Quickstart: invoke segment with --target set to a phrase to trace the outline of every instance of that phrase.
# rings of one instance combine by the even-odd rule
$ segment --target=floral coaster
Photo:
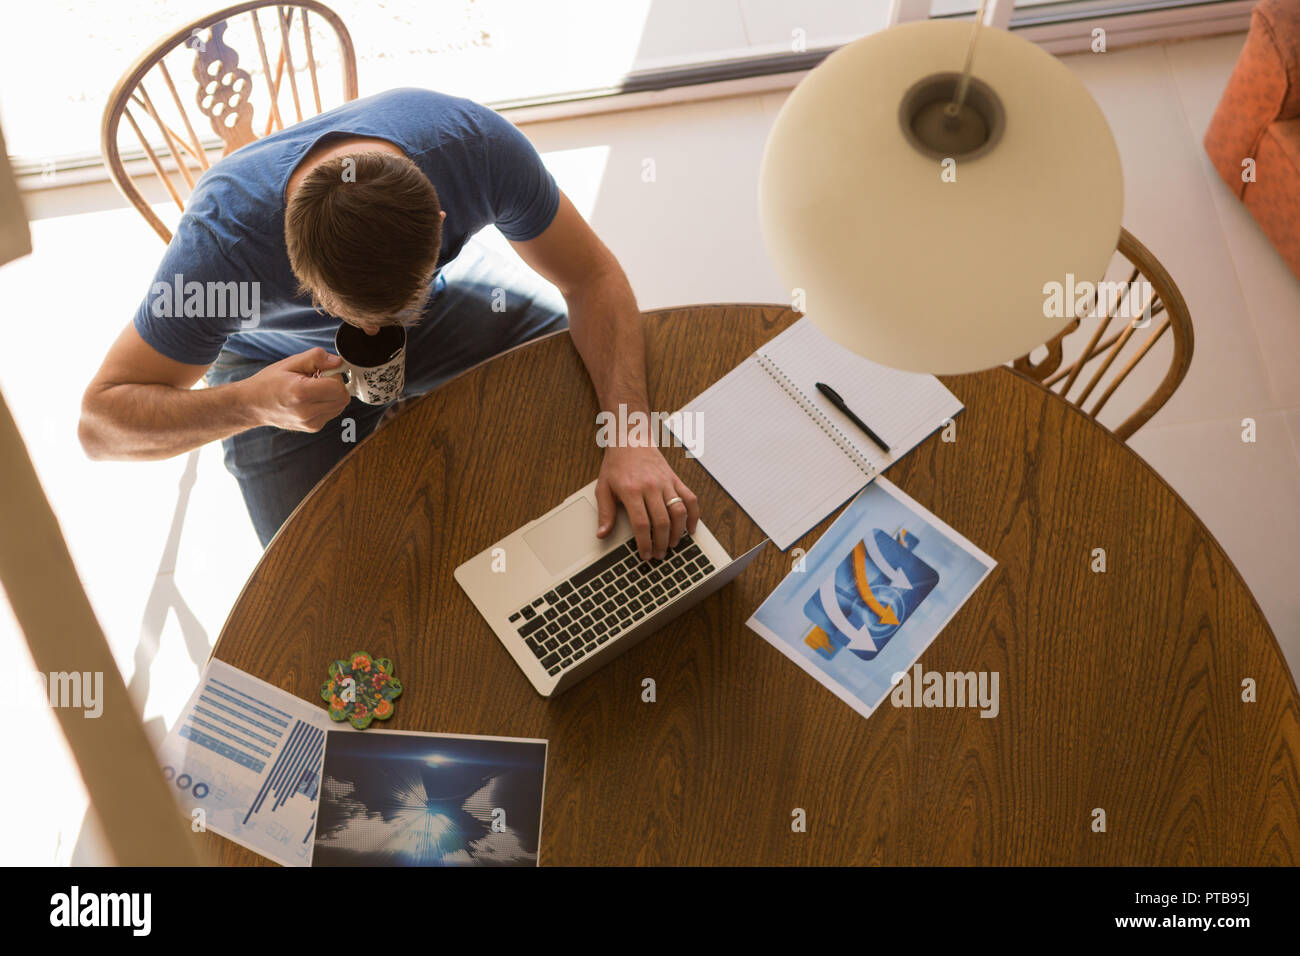
[[[321,697],[329,703],[329,716],[336,721],[348,720],[356,729],[366,729],[374,719],[387,720],[393,713],[392,701],[402,693],[402,683],[393,676],[393,666],[391,660],[372,657],[368,652],[352,652],[348,660],[337,660],[329,665],[330,680],[321,685]]]

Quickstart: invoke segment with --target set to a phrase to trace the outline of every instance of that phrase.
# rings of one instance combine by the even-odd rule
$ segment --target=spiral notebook
[[[672,417],[674,434],[782,551],[786,548],[965,407],[935,376],[901,371],[876,364],[832,342],[805,317],[782,332]],[[817,382],[827,383],[841,395],[846,405],[891,447],[889,454],[881,450],[814,387]],[[694,426],[685,428],[680,415]]]

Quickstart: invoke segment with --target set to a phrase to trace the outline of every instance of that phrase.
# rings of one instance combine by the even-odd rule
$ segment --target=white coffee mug
[[[367,404],[383,406],[400,398],[404,387],[406,329],[401,325],[384,326],[374,336],[348,323],[342,323],[335,336],[336,352],[343,361],[338,367],[318,372],[318,377],[340,375],[349,393]]]

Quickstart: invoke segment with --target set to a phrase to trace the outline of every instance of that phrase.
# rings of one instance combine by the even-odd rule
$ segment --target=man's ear
[[[445,221],[446,215],[446,214],[445,210],[440,210],[440,221]]]

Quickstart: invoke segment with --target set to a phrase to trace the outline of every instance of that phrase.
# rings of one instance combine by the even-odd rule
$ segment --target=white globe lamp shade
[[[759,210],[764,239],[779,274],[792,291],[802,290],[807,316],[832,339],[871,360],[900,369],[944,374],[983,370],[1028,353],[1060,332],[1070,319],[1049,306],[1048,284],[1101,280],[1120,236],[1123,199],[1122,169],[1114,138],[1097,104],[1077,78],[1053,56],[1004,30],[980,31],[963,129],[984,131],[974,143],[934,137],[935,111],[950,100],[970,40],[972,25],[937,21],[905,24],[866,37],[832,53],[793,90],[775,120],[759,170]]]

